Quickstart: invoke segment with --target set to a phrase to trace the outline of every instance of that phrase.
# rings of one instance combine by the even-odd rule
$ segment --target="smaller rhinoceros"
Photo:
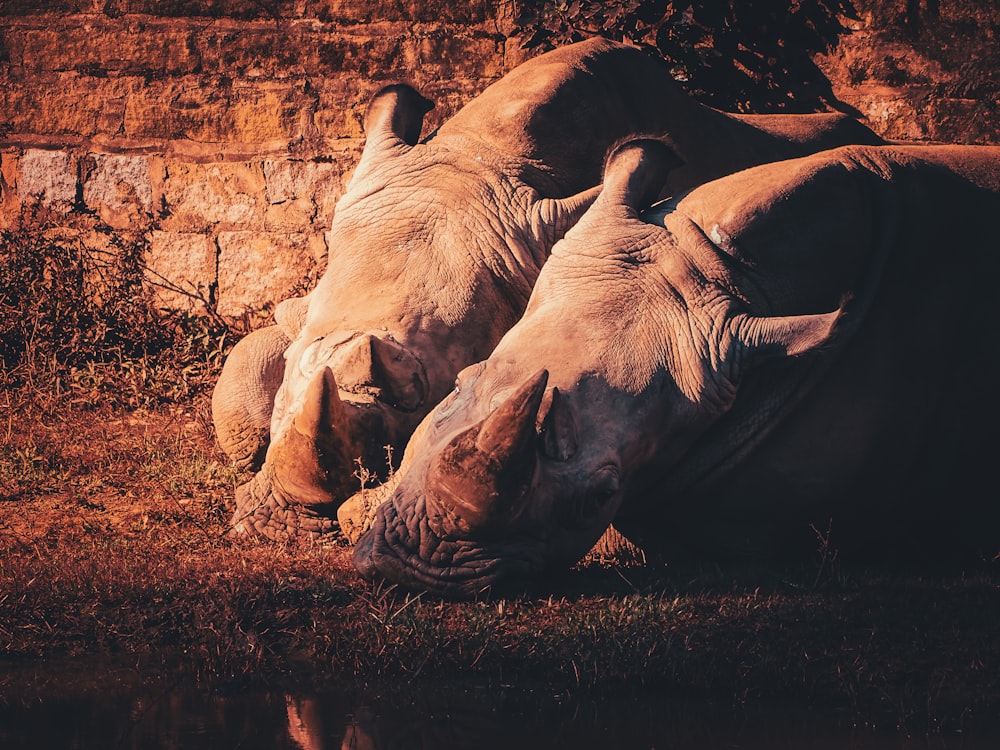
[[[570,565],[585,554],[611,523],[635,544],[669,554],[770,557],[816,551],[813,529],[832,530],[842,552],[933,555],[945,550],[1000,550],[1000,506],[995,489],[1000,351],[995,285],[1000,271],[1000,147],[849,147],[754,168],[699,187],[681,199],[649,207],[673,157],[661,142],[626,143],[609,161],[601,195],[577,225],[558,243],[537,281],[525,314],[486,360],[460,372],[453,392],[421,422],[407,449],[392,492],[355,548],[354,563],[365,578],[383,577],[408,587],[458,597],[475,595],[500,582]]]
[[[409,86],[394,85],[380,91],[367,107],[365,149],[331,225],[329,264],[317,287],[302,301],[286,301],[280,325],[258,331],[240,342],[227,362],[213,397],[213,414],[219,440],[236,463],[262,470],[237,490],[235,526],[274,538],[317,535],[332,530],[337,507],[359,487],[360,464],[379,479],[387,474],[386,446],[400,452],[421,418],[447,394],[459,369],[484,358],[522,313],[533,284],[555,241],[575,222],[597,194],[605,154],[614,143],[637,133],[667,135],[681,160],[661,187],[664,196],[747,166],[846,143],[879,143],[878,136],[857,122],[840,114],[733,116],[700,105],[681,91],[663,64],[630,47],[595,38],[530,59],[491,86],[423,141],[419,140],[424,115],[432,104]]]

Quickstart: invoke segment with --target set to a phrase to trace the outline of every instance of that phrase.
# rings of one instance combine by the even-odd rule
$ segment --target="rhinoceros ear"
[[[545,248],[550,248],[572,228],[587,211],[601,192],[601,186],[595,186],[577,194],[563,198],[539,198],[531,204],[528,214],[528,224],[534,241]]]
[[[662,141],[650,138],[641,138],[626,141],[612,148],[605,161],[604,186],[600,200],[628,207],[636,214],[653,204],[659,197],[670,171],[682,165],[682,161],[670,147]]]
[[[424,117],[434,107],[434,103],[406,84],[392,84],[381,89],[373,95],[367,106],[364,118],[364,128],[366,135],[365,146],[354,176],[362,175],[379,155],[416,145],[419,140]]]
[[[777,317],[760,317],[740,314],[734,318],[735,335],[745,362],[750,364],[759,358],[778,356],[796,356],[827,345],[833,337],[838,322],[842,315],[843,307],[828,313]]]
[[[374,95],[367,106],[364,118],[364,127],[368,143],[387,137],[396,138],[411,146],[415,145],[419,139],[425,114],[434,108],[435,104],[407,84],[392,84],[381,89]]]

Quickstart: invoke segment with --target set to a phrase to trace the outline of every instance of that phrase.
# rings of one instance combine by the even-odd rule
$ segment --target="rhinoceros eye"
[[[599,470],[595,474],[594,479],[591,485],[589,494],[593,497],[598,506],[603,506],[613,495],[617,493],[620,487],[620,476],[618,468],[615,466],[608,465]]]
[[[562,505],[559,520],[562,525],[572,528],[586,526],[599,511],[604,508],[611,499],[618,491],[620,486],[619,471],[617,467],[609,465],[598,470],[582,490]]]
[[[336,334],[318,337],[306,346],[299,358],[298,367],[302,374],[310,376],[318,370],[320,366],[328,364],[331,357],[336,349],[356,335],[356,332],[341,332]]]
[[[456,383],[455,389],[435,408],[433,418],[435,423],[439,423],[444,421],[454,414],[459,404],[460,386]]]

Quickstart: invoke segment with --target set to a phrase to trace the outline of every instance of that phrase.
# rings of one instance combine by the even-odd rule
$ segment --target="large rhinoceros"
[[[610,160],[600,198],[556,247],[537,281],[525,314],[486,360],[460,372],[453,392],[419,425],[406,450],[392,493],[355,549],[354,563],[362,574],[449,596],[471,596],[511,577],[522,578],[576,562],[611,524],[638,545],[669,554],[764,557],[817,551],[812,525],[825,533],[832,518],[832,543],[844,554],[913,554],[1000,549],[1000,511],[995,478],[1000,398],[996,380],[1000,356],[996,285],[1000,270],[1000,147],[850,147],[755,168],[712,182],[646,211],[672,155],[659,141],[637,141],[621,147]]]
[[[667,135],[682,162],[663,186],[665,195],[747,166],[846,143],[879,142],[877,136],[856,121],[838,114],[755,116],[730,115],[704,107],[683,94],[662,64],[633,48],[597,39],[555,50],[523,64],[484,91],[423,142],[418,142],[424,116],[432,104],[406,85],[389,86],[373,98],[365,116],[366,145],[329,231],[330,261],[321,281],[306,298],[283,302],[276,325],[251,334],[237,345],[225,366],[213,398],[213,414],[220,443],[237,464],[263,469],[237,491],[236,527],[275,538],[321,534],[331,529],[337,506],[358,488],[358,462],[378,478],[386,474],[386,446],[400,450],[422,417],[447,394],[458,370],[485,357],[523,311],[536,276],[553,245],[596,197],[604,156],[613,144],[635,133]]]

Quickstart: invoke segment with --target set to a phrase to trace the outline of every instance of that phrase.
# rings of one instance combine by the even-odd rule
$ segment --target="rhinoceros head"
[[[423,116],[433,105],[409,86],[395,85],[382,90],[370,103],[365,120],[366,146],[345,194],[338,204],[328,239],[330,258],[325,274],[311,294],[301,332],[286,350],[284,378],[275,399],[266,469],[288,502],[316,506],[337,504],[358,488],[357,460],[377,476],[385,471],[387,446],[401,448],[422,417],[448,392],[458,370],[486,356],[523,309],[539,269],[554,239],[579,217],[597,191],[566,199],[544,198],[517,178],[517,160],[467,140],[434,138],[418,143]]]
[[[777,318],[752,316],[729,286],[726,273],[704,235],[678,236],[664,227],[640,219],[639,211],[651,203],[674,157],[662,142],[633,140],[609,156],[602,193],[577,226],[560,241],[540,275],[523,318],[505,335],[489,358],[460,372],[453,392],[421,423],[407,448],[394,493],[379,508],[372,527],[356,546],[355,565],[365,577],[382,576],[410,587],[455,596],[471,596],[511,576],[523,577],[574,563],[600,537],[626,499],[649,491],[652,475],[682,460],[687,448],[733,404],[743,370],[764,355],[795,355],[826,341],[838,313]]]

